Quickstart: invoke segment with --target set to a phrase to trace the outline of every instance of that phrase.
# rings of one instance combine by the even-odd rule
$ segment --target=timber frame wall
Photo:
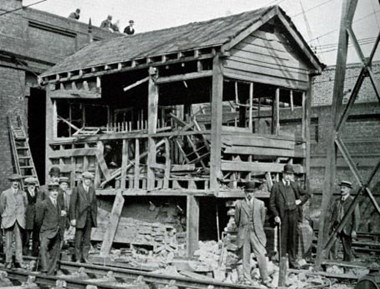
[[[267,180],[267,190],[263,189],[263,196],[267,197],[272,181],[278,179],[285,163],[293,163],[297,173],[307,187],[307,176],[310,169],[310,146],[309,135],[311,100],[311,77],[322,70],[322,66],[305,46],[278,8],[273,8],[260,22],[249,27],[229,42],[221,46],[197,49],[64,72],[51,75],[45,73],[41,80],[47,87],[46,118],[46,148],[46,174],[52,166],[59,166],[64,174],[70,177],[72,187],[79,181],[81,172],[88,170],[95,173],[95,183],[98,195],[115,195],[119,192],[124,196],[183,196],[187,198],[187,249],[190,256],[196,250],[199,231],[199,203],[204,195],[222,198],[239,198],[244,195],[239,185],[256,177]],[[295,106],[303,108],[302,126],[284,134],[280,127],[281,110],[293,110]],[[70,107],[73,103],[81,108],[81,120],[75,124],[71,117],[72,109],[63,117],[59,115],[63,107]],[[106,155],[106,148],[110,142],[118,148],[116,165],[112,170]],[[85,105],[105,106],[104,115],[86,115]],[[163,106],[181,108],[180,113],[162,113]],[[102,124],[88,126],[89,118],[104,119]],[[124,111],[124,121],[118,122],[117,111]],[[184,148],[186,144],[195,157],[188,159],[189,153]],[[207,104],[201,107],[199,115],[193,111],[201,104]],[[231,112],[225,112],[225,106],[232,103]],[[62,126],[69,130],[69,134],[62,134]],[[130,93],[129,102],[125,102],[126,94]],[[202,153],[196,143],[202,144]],[[159,153],[165,156],[158,161]]]

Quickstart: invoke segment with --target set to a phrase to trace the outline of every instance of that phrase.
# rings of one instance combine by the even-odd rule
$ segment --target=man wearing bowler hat
[[[13,238],[15,241],[15,256],[16,260],[15,267],[22,267],[23,263],[22,252],[23,247],[22,244],[22,231],[25,227],[25,215],[27,204],[27,200],[26,193],[20,189],[20,182],[23,177],[17,174],[12,174],[9,178],[12,187],[5,191],[3,191],[0,197],[0,212],[2,220],[2,227],[5,231],[5,253],[6,257],[5,264],[5,268],[9,269],[13,267],[12,257],[13,253],[12,246]]]
[[[353,214],[352,214],[342,230],[338,235],[342,243],[343,249],[343,261],[353,261],[352,239],[357,237],[357,232],[360,220],[360,213],[358,204],[357,206],[356,204]],[[352,187],[352,182],[342,180],[339,185],[340,187],[340,196],[335,202],[333,207],[333,211],[331,216],[333,228],[337,227],[342,220],[344,216],[348,210],[350,206],[353,201],[353,197],[350,195]]]
[[[39,248],[39,227],[35,221],[36,213],[36,207],[38,203],[42,201],[42,195],[36,186],[38,184],[38,180],[34,177],[29,177],[24,180],[26,186],[25,191],[27,197],[28,203],[26,210],[26,222],[24,236],[23,241],[24,247],[23,251],[24,255],[28,255],[29,251],[29,245],[32,238],[32,247],[31,256],[38,256]]]
[[[237,243],[237,247],[239,248],[243,263],[243,271],[244,281],[250,284],[252,283],[251,274],[251,265],[250,267],[251,251],[256,256],[263,285],[270,287],[270,279],[268,274],[266,253],[266,236],[264,230],[264,225],[266,213],[264,202],[255,198],[255,194],[259,189],[262,183],[261,181],[255,180],[247,183],[245,187],[245,198],[241,200],[237,201],[235,208],[235,222],[238,228]]]
[[[88,256],[91,244],[91,233],[92,227],[97,227],[97,202],[95,188],[92,186],[93,174],[89,172],[84,172],[82,175],[82,182],[78,186],[74,188],[70,197],[70,222],[72,226],[76,228],[75,233],[75,258],[77,262],[81,262],[88,263]]]
[[[298,267],[296,263],[296,256],[298,235],[297,228],[298,222],[302,220],[302,206],[311,196],[294,181],[294,170],[292,164],[285,164],[282,175],[282,180],[273,185],[271,192],[269,204],[269,208],[274,216],[275,222],[281,226],[281,256],[286,256],[288,253],[289,261],[289,265],[292,269]]]

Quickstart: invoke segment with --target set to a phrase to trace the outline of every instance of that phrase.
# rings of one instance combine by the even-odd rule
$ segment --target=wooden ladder
[[[25,132],[23,124],[20,116],[17,116],[16,125],[13,125],[10,116],[8,116],[8,129],[10,137],[12,155],[14,163],[14,167],[16,168],[16,172],[22,176],[21,184],[21,188],[24,189],[24,179],[28,177],[33,177],[37,179],[37,186],[40,186],[38,179],[30,148],[29,145],[28,138]]]

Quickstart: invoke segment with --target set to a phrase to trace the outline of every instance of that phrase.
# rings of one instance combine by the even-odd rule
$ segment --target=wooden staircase
[[[20,116],[17,116],[16,125],[12,124],[11,116],[8,116],[8,129],[10,137],[12,156],[14,162],[14,166],[17,173],[21,175],[23,178],[21,181],[21,188],[24,189],[24,179],[28,177],[33,177],[37,179],[37,186],[39,186],[38,178],[31,153],[27,136]]]

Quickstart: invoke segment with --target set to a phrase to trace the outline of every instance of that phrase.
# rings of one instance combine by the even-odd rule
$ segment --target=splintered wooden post
[[[156,150],[155,141],[153,137],[157,130],[158,106],[158,87],[155,82],[155,78],[157,77],[157,72],[156,68],[149,68],[149,72],[150,78],[149,76],[148,93],[148,136],[149,134],[148,143],[148,151],[149,149],[147,164],[148,164],[147,169],[147,189],[152,190],[155,185],[155,177],[154,172],[152,168],[156,162]]]
[[[213,60],[212,92],[211,107],[212,116],[211,125],[211,142],[210,165],[210,184],[211,190],[219,190],[219,185],[218,178],[220,177],[221,171],[221,151],[222,119],[222,115],[223,87],[223,77],[221,65],[218,54],[216,55]]]
[[[124,190],[126,187],[126,172],[127,174],[126,168],[128,164],[128,148],[129,142],[125,139],[123,139],[122,156],[121,175],[120,189]]]
[[[193,255],[193,253],[198,249],[199,227],[199,201],[194,196],[188,195],[187,198],[187,214],[186,218],[187,222],[187,253],[188,257],[194,256]]]
[[[112,245],[116,232],[119,222],[124,203],[124,198],[122,194],[122,190],[118,190],[116,195],[111,213],[105,234],[102,244],[100,252],[100,256],[103,257],[109,256],[108,255],[111,249]]]
[[[288,259],[287,256],[283,256],[285,257],[280,257],[279,270],[278,288],[285,287],[286,283],[287,271],[287,263]]]

